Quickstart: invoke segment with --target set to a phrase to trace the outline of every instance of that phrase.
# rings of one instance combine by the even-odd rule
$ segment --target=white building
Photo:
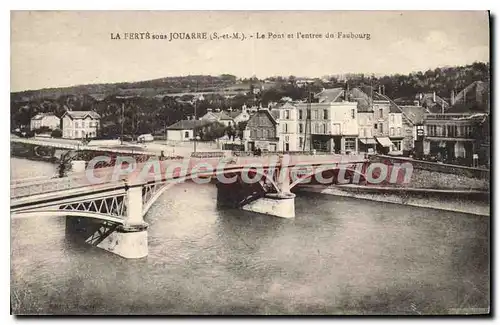
[[[405,136],[403,132],[403,119],[402,112],[398,110],[394,107],[392,105],[389,114],[389,124],[388,122],[389,130],[389,137],[393,145],[389,150],[395,152],[401,152],[402,154],[403,147],[402,143]]]
[[[306,150],[314,149],[320,151],[341,153],[358,152],[358,123],[357,102],[350,102],[345,100],[345,94],[343,88],[325,89],[314,97],[318,98],[318,103],[300,103],[296,104],[298,111],[298,145]]]
[[[99,114],[93,111],[66,111],[62,117],[63,131],[63,138],[75,139],[92,138],[97,136],[97,132],[99,128],[100,120]]]
[[[59,128],[60,128],[60,118],[49,112],[50,113],[40,113],[31,118],[30,124],[30,128],[32,131],[38,129],[42,127],[47,127],[52,130]]]
[[[200,120],[191,119],[189,120],[182,120],[175,123],[167,127],[166,132],[167,140],[178,141],[189,141],[194,139],[195,135],[195,131],[203,127],[208,122]]]
[[[271,113],[272,115],[278,123],[277,128],[277,135],[279,139],[278,146],[278,151],[298,151],[302,150],[298,142],[298,123],[297,108],[290,103],[286,103],[279,107],[271,109]]]

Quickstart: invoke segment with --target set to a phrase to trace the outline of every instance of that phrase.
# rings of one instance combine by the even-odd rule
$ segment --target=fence
[[[303,156],[311,156],[326,155],[330,155],[332,154],[328,152],[316,151],[262,151],[260,155],[261,156],[273,156],[280,155]],[[251,151],[234,151],[233,150],[232,155],[238,157],[242,157],[255,156],[255,153]]]
[[[482,179],[490,179],[490,170],[488,169],[477,168],[455,165],[438,163],[418,160],[413,159],[381,155],[369,155],[370,162],[379,162],[402,163],[407,162],[411,163],[414,169],[417,169],[431,171],[449,174],[462,175],[468,177]]]

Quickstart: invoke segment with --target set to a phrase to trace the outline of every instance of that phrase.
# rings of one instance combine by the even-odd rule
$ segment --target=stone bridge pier
[[[295,194],[290,192],[290,181],[289,172],[285,162],[287,157],[281,157],[278,167],[273,175],[263,179],[259,182],[251,184],[243,182],[240,176],[239,181],[231,184],[224,184],[217,182],[218,193],[217,198],[219,205],[228,206],[235,208],[240,208],[244,210],[284,218],[295,218]]]
[[[143,207],[142,184],[129,185],[126,191],[127,193],[125,198],[126,202],[126,217],[125,221],[122,225],[118,225],[115,230],[96,246],[113,253],[128,259],[142,258],[148,256],[148,239],[147,232],[148,224],[144,222],[143,215]]]

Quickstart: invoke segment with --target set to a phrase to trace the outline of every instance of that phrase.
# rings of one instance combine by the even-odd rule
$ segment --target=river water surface
[[[296,199],[296,218],[291,220],[259,215],[239,210],[226,210],[216,207],[216,186],[187,183],[174,186],[163,194],[148,212],[149,255],[145,259],[127,260],[92,246],[77,244],[66,238],[64,217],[17,219],[11,220],[11,297],[13,312],[19,314],[33,313],[54,314],[88,313],[97,314],[412,314],[479,312],[489,308],[489,218],[472,215],[316,194],[299,194]],[[55,174],[54,164],[11,158],[11,176],[16,178]]]

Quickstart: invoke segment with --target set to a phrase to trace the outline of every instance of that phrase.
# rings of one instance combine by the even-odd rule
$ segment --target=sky
[[[11,11],[11,91],[16,91],[87,84],[138,81],[173,76],[203,74],[218,75],[227,73],[242,77],[294,76],[313,77],[345,73],[365,73],[384,74],[405,73],[443,66],[465,65],[476,61],[489,62],[489,19],[486,11],[356,11],[255,11],[251,12],[235,11],[177,11]],[[142,33],[168,35],[172,32],[207,32],[208,36],[215,32],[219,34],[237,32],[245,34],[245,40],[202,40],[124,39],[124,33]],[[346,34],[370,34],[370,39],[353,39],[325,38],[326,32],[337,36],[339,32]],[[296,32],[322,34],[322,39],[297,39]],[[266,36],[270,33],[284,34],[285,38],[275,39],[257,39],[257,34]],[[112,39],[111,33],[122,35],[120,40]],[[293,34],[294,38],[287,38],[287,34]]]

